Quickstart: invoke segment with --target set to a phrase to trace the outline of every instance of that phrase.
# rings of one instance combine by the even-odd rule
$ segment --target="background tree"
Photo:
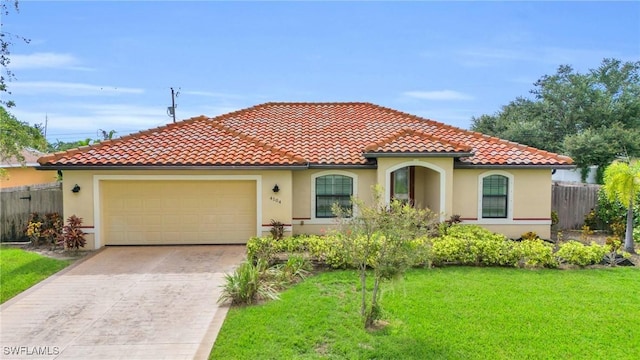
[[[42,151],[47,150],[47,143],[42,131],[42,127],[39,125],[32,126],[25,122],[21,122],[8,112],[4,107],[0,106],[0,158],[3,162],[12,159],[23,164],[25,159],[22,154],[23,148],[31,148]],[[0,174],[4,177],[4,171],[0,170]]]
[[[47,150],[50,152],[58,152],[80,147],[84,146],[93,145],[101,142],[107,140],[112,140],[117,132],[114,130],[107,131],[100,128],[97,132],[98,139],[85,138],[84,140],[81,140],[65,142],[60,140],[56,140],[56,141],[48,144]]]
[[[6,83],[10,81],[15,77],[13,73],[9,68],[10,58],[10,48],[15,40],[22,41],[29,44],[30,40],[24,37],[4,31],[4,19],[13,11],[19,12],[18,1],[16,0],[0,0],[0,65],[2,69],[0,72],[0,94],[4,93],[11,94],[11,93],[7,88]],[[13,101],[0,97],[0,105],[3,105],[9,108],[15,105]]]
[[[634,204],[640,193],[640,161],[636,160],[632,160],[628,162],[615,161],[607,167],[604,173],[604,177],[605,183],[603,188],[610,200],[618,200],[627,207],[627,213],[624,250],[630,253],[635,253],[633,234],[633,212]]]
[[[569,64],[560,66],[555,75],[545,75],[534,84],[535,88],[531,91],[533,99],[520,97],[504,106],[495,115],[484,115],[472,118],[472,130],[488,134],[549,151],[567,154],[573,157],[577,166],[583,170],[583,180],[590,165],[599,165],[598,179],[601,183],[604,168],[616,158],[625,153],[635,157],[640,156],[640,62],[624,62],[614,59],[604,59],[598,68],[589,70],[586,74],[577,73]]]

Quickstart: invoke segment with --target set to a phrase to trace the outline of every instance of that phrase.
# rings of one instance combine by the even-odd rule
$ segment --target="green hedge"
[[[457,224],[443,230],[443,235],[433,238],[422,237],[411,241],[414,252],[412,261],[414,266],[439,266],[449,264],[481,266],[536,267],[554,268],[561,264],[571,264],[581,266],[599,263],[607,251],[607,247],[594,244],[586,246],[574,240],[562,245],[558,251],[554,253],[554,245],[539,239],[513,241],[500,234],[493,233],[477,225],[463,225]],[[247,242],[248,259],[255,262],[261,259],[271,264],[279,253],[302,253],[312,260],[325,264],[334,268],[348,268],[348,255],[339,232],[324,236],[310,235],[294,236],[276,240],[270,237],[254,237]]]
[[[561,246],[556,255],[561,262],[581,266],[585,266],[599,263],[610,250],[605,247],[592,242],[590,246],[586,246],[577,241],[569,241]]]

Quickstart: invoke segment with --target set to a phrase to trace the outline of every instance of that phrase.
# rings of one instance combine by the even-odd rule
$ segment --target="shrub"
[[[514,258],[512,242],[502,235],[493,233],[477,225],[457,225],[449,228],[446,235],[433,239],[431,251],[434,264],[453,263],[468,265],[483,265],[487,266],[494,265],[507,265],[514,266],[518,260]]]
[[[324,236],[310,235],[303,238],[302,247],[309,253],[310,257],[333,268],[350,268],[349,255],[345,248],[345,243],[341,234],[337,232],[332,232]]]
[[[626,223],[626,218],[627,208],[617,201],[613,201],[609,200],[602,187],[598,193],[598,203],[595,211],[598,225],[598,228],[603,230],[614,231],[610,228],[615,222]],[[640,193],[634,209],[634,227],[640,226]]]
[[[590,212],[585,215],[584,220],[584,225],[588,226],[589,228],[596,229],[602,229],[598,215],[595,209],[591,209]]]
[[[278,294],[270,282],[264,279],[262,275],[267,267],[266,262],[260,261],[256,264],[247,260],[239,265],[237,269],[231,274],[225,274],[225,284],[222,285],[222,292],[217,302],[225,302],[230,300],[232,304],[251,304],[259,300],[274,299],[278,299]]]
[[[55,213],[46,213],[43,217],[36,213],[32,213],[30,216],[29,222],[26,229],[26,235],[30,238],[33,245],[47,244],[55,246],[62,232],[63,224],[59,214],[54,212]]]
[[[588,247],[580,242],[572,240],[560,246],[560,248],[556,253],[556,257],[560,263],[564,263],[581,266],[585,266],[600,263],[608,251],[608,247],[599,245],[593,242]]]
[[[431,267],[432,261],[432,239],[426,236],[422,236],[414,239],[410,242],[410,245],[414,254],[413,266],[422,266]]]
[[[271,237],[253,237],[248,240],[246,247],[247,247],[247,259],[254,264],[256,264],[260,261],[267,263],[271,262],[275,253],[275,240]]]
[[[462,223],[461,216],[462,215],[456,214],[453,215],[452,214],[448,220],[445,220],[445,224],[448,226],[452,226],[452,225]]]
[[[277,266],[281,273],[280,274],[281,280],[285,282],[290,283],[305,279],[309,275],[311,268],[309,261],[299,254],[294,254],[289,256],[286,262]]]
[[[582,239],[585,243],[589,238],[594,232],[588,225],[587,225],[583,225],[581,229],[581,241]]]
[[[531,240],[538,239],[539,237],[536,232],[529,231],[521,235],[521,239],[524,240]]]
[[[640,243],[640,227],[634,227],[633,232],[633,237],[635,242]]]
[[[284,236],[284,225],[282,222],[278,221],[272,219],[270,223],[271,227],[270,232],[273,239],[277,240],[281,240]]]
[[[55,247],[57,241],[61,234],[63,230],[63,223],[62,219],[58,213],[54,212],[45,214],[45,219],[42,231],[41,232],[41,236],[45,239],[46,243],[51,245]]]
[[[626,221],[620,220],[614,220],[610,225],[610,230],[612,234],[616,237],[623,239],[625,237],[626,227]]]
[[[475,256],[471,253],[469,245],[469,240],[446,235],[439,238],[434,239],[432,247],[433,263],[437,265],[441,265],[447,263],[470,264],[475,263]]]
[[[625,262],[625,260],[629,258],[630,254],[622,250],[622,240],[618,237],[613,236],[606,238],[606,246],[607,252],[603,259],[603,264],[612,266],[616,266],[621,264]]]
[[[82,219],[72,214],[67,220],[67,225],[64,226],[62,234],[58,238],[57,242],[65,247],[65,249],[73,249],[77,250],[81,247],[84,247],[86,244],[85,233],[81,230]]]
[[[41,237],[41,233],[42,223],[41,221],[37,221],[32,215],[32,218],[27,225],[26,234],[31,240],[31,242],[34,246],[39,245]]]
[[[533,240],[529,240],[518,242],[513,242],[515,254],[513,255],[518,257],[518,266],[523,267],[545,267],[552,268],[557,267],[557,262],[553,254],[553,245],[540,239]]]

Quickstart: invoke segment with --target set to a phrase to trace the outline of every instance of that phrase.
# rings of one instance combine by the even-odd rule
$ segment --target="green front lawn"
[[[2,303],[44,279],[69,265],[71,261],[64,261],[45,257],[35,253],[14,248],[0,247],[0,303]]]
[[[381,330],[367,331],[361,325],[358,309],[357,276],[353,271],[333,271],[312,277],[283,293],[280,300],[257,306],[234,308],[230,310],[211,354],[211,359],[287,359],[291,358],[378,359],[638,359],[640,345],[640,268],[626,268],[575,270],[528,270],[501,268],[450,267],[429,270],[419,269],[409,271],[403,280],[385,285],[382,301],[388,325]]]

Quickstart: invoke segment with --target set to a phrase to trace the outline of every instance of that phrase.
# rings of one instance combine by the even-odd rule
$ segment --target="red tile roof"
[[[461,156],[473,154],[459,159],[459,164],[480,165],[555,166],[573,164],[570,158],[451,126],[369,103],[267,103],[212,118],[198,117],[90,146],[45,156],[38,161],[47,166],[258,166],[355,165],[364,165],[372,163],[364,154],[408,152],[430,154],[457,153]]]
[[[468,154],[472,149],[471,147],[436,137],[417,130],[409,129],[405,128],[392,134],[386,138],[371,144],[364,148],[364,152],[376,155],[387,153],[399,154],[403,153],[446,154]]]

